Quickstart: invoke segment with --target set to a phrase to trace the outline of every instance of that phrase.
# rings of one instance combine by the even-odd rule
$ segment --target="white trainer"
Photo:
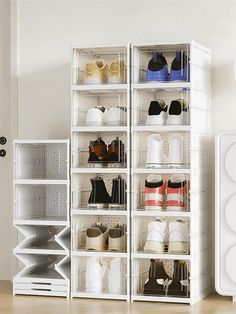
[[[182,99],[179,99],[171,101],[171,103],[169,107],[168,116],[166,123],[168,125],[184,125],[185,123],[185,109],[186,105]]]
[[[124,125],[126,120],[126,112],[127,110],[125,106],[113,106],[106,110],[105,119],[107,124],[110,125]]]
[[[152,135],[148,136],[147,143],[147,167],[161,167],[165,163],[164,146],[164,141],[160,135],[161,134],[150,134]]]
[[[124,294],[125,290],[125,271],[123,263],[121,258],[112,258],[111,262],[110,269],[108,276],[108,290],[110,294]]]
[[[188,239],[189,235],[189,230],[188,223],[187,223],[182,220],[177,220],[169,223],[169,242],[168,251],[170,254],[175,253],[185,253],[189,253],[189,243]]]
[[[157,220],[150,222],[148,225],[148,230],[147,239],[144,246],[144,251],[147,252],[164,253],[165,245],[166,231],[167,225],[166,221],[158,220]]]
[[[103,281],[106,271],[106,264],[105,262],[101,263],[99,261],[96,257],[91,257],[87,259],[86,264],[86,290],[87,292],[98,293],[102,293],[103,289]]]
[[[163,125],[166,123],[167,113],[167,107],[166,103],[162,100],[158,100],[154,101],[151,101],[149,106],[147,119],[146,120],[146,125]]]
[[[178,167],[179,167],[183,166],[184,162],[184,147],[183,136],[179,134],[172,134],[168,139],[169,146],[168,161],[169,166]]]
[[[87,114],[86,121],[88,125],[103,125],[104,121],[104,117],[105,109],[103,106],[95,106],[97,107],[90,108],[87,112]]]

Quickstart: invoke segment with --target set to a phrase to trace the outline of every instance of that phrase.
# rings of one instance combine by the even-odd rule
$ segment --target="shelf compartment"
[[[181,134],[173,132],[163,132],[159,135],[157,130],[156,132],[133,132],[133,145],[132,149],[133,161],[133,168],[138,168],[157,169],[160,171],[163,169],[184,169],[189,168],[190,164],[189,147],[190,137],[188,132],[181,132]],[[177,146],[179,150],[179,153],[176,157],[173,153]],[[158,149],[161,155],[154,158],[154,151],[156,157]],[[152,148],[153,152],[150,152]],[[157,164],[158,161],[161,164]],[[148,140],[150,142],[148,145]]]
[[[138,213],[138,210],[146,216],[145,211],[149,212],[148,216],[152,215],[156,213],[156,214],[160,213],[161,216],[183,216],[188,215],[190,210],[190,195],[189,191],[190,183],[190,175],[188,174],[177,173],[167,174],[162,174],[158,173],[161,177],[163,181],[163,190],[162,201],[163,205],[161,209],[153,207],[145,206],[145,197],[148,198],[149,194],[145,194],[145,183],[149,176],[153,174],[158,174],[154,172],[152,173],[134,173],[132,183],[132,210]],[[167,205],[168,182],[173,178],[173,176],[180,179],[185,181],[185,188],[184,193],[181,199],[184,203],[183,209],[178,211],[176,210],[168,210]],[[153,194],[156,191],[152,191],[150,194],[153,199],[155,199],[157,196]]]
[[[72,256],[72,290],[71,292],[73,297],[82,297],[86,295],[94,298],[101,297],[105,298],[126,299],[127,295],[128,288],[127,287],[128,283],[127,272],[127,259],[119,257],[102,257]],[[90,269],[92,269],[94,265],[98,268],[98,272],[96,272],[96,276]],[[96,286],[92,285],[92,281],[96,283]],[[114,284],[111,279],[113,276]],[[89,277],[89,272],[91,274]]]
[[[152,45],[132,45],[133,71],[133,83],[149,83],[147,75],[148,65],[149,61],[153,58],[153,54],[157,52],[163,54],[164,58],[166,59],[167,65],[168,70],[170,70],[171,65],[176,55],[176,52],[179,51],[184,54],[189,61],[190,55],[190,45],[186,43],[187,44],[172,44],[164,45],[160,44]],[[185,82],[191,80],[188,73],[190,69],[190,64],[188,60],[186,65],[187,69],[187,75],[186,80],[178,83],[181,84]],[[176,81],[169,81],[167,78],[162,81],[167,84],[172,82],[176,84]]]
[[[141,300],[145,301],[147,300],[160,301],[164,302],[170,300],[176,300],[180,303],[189,303],[190,299],[190,280],[189,276],[190,270],[190,263],[188,260],[184,260],[180,261],[177,258],[176,261],[177,267],[181,268],[180,279],[185,281],[186,286],[181,285],[180,291],[183,295],[171,294],[166,292],[165,287],[161,289],[161,285],[156,292],[149,293],[148,286],[149,270],[151,266],[151,262],[147,259],[134,259],[133,262],[133,274],[132,297],[131,295],[132,300]],[[162,260],[163,264],[166,274],[172,279],[174,272],[174,260]],[[158,277],[158,267],[154,265],[159,265],[155,263],[162,262],[153,259],[153,266],[157,268],[154,275]]]
[[[68,216],[67,209],[68,205],[67,188],[65,185],[29,185],[16,185],[14,194],[15,220],[22,220],[29,223],[33,220],[35,221],[35,224],[39,224],[40,219],[45,222],[42,224],[47,224],[47,222],[55,220],[57,224],[63,223],[68,220]]]
[[[90,179],[98,177],[96,173],[85,173],[81,174],[75,173],[72,176],[72,209],[88,208],[93,209],[96,214],[96,209],[101,209],[101,210],[105,209],[101,203],[97,208],[95,203],[88,203],[91,193],[92,189],[92,185]],[[99,177],[103,179],[106,189],[110,197],[112,196],[113,179],[118,178],[117,174],[111,173],[104,173]],[[109,210],[126,210],[127,206],[127,190],[120,190],[120,197],[124,200],[124,204],[119,205],[117,204],[112,204],[112,199],[111,202],[106,204]],[[127,184],[127,175],[123,173],[121,177],[125,180]],[[104,189],[102,189],[100,193],[104,193]]]
[[[68,141],[63,141],[55,143],[39,142],[21,142],[14,141],[14,165],[15,179],[20,180],[28,179],[31,180],[66,180],[68,179],[67,175],[69,166],[69,151],[68,147],[69,143]]]
[[[79,133],[75,132],[72,135],[72,168],[108,168],[112,169],[121,168],[126,168],[127,162],[128,147],[127,146],[127,132],[94,132]],[[92,142],[97,141],[101,137],[101,143],[104,142],[106,146],[102,145],[98,148],[96,148],[95,154],[97,157],[96,152],[100,149],[100,154],[103,149],[104,160],[102,163],[101,161],[95,162],[89,162],[90,151],[90,147],[92,144],[91,151],[94,147],[94,143],[93,145]],[[117,153],[117,161],[112,161],[112,157]]]
[[[84,86],[82,85],[83,91],[75,90],[72,93],[72,131],[76,131],[87,132],[90,130],[90,132],[103,131],[113,131],[127,131],[127,119],[128,115],[127,102],[128,104],[127,95],[127,87],[121,90],[117,86],[118,90],[105,90],[100,88],[100,90],[84,90]],[[91,109],[97,107],[103,107],[103,111],[99,111],[100,115],[94,116],[95,121],[91,121],[90,117],[92,113],[97,114]],[[120,116],[116,115],[115,117],[112,116],[112,112],[115,113],[113,108],[117,108],[118,106],[121,110],[117,112],[121,114]],[[113,118],[120,119],[116,121]],[[91,89],[91,86],[87,87]],[[95,86],[99,89],[97,85]],[[96,118],[98,119],[96,123]]]
[[[135,216],[132,220],[132,231],[133,253],[149,255],[153,255],[157,254],[162,255],[173,255],[177,257],[180,255],[188,255],[190,248],[190,236],[189,238],[190,230],[190,223],[189,218],[169,217],[162,217],[154,216],[156,217],[144,216]],[[153,234],[162,234],[163,238],[163,253],[156,253],[151,251],[155,241],[155,248],[158,244],[161,251],[161,246],[160,242],[153,240]],[[185,241],[181,240],[182,244],[182,251],[180,251],[180,244],[176,245],[178,244],[171,238],[171,229],[172,227],[174,235],[186,232],[185,237]],[[173,249],[176,249],[177,252],[169,253],[168,248],[170,249],[170,245],[171,239],[173,242]],[[158,224],[153,225],[158,219],[162,221],[162,225]],[[182,226],[173,224],[177,221],[181,221]],[[163,228],[166,230],[161,230],[157,228]],[[150,232],[150,223],[152,228]],[[159,235],[158,240],[161,239]]]
[[[72,227],[72,249],[79,252],[82,251],[87,251],[89,254],[91,250],[86,250],[86,246],[87,238],[86,233],[88,228],[92,226],[99,225],[101,224],[102,226],[107,228],[104,237],[108,240],[104,240],[104,246],[102,252],[110,252],[111,254],[122,253],[126,252],[127,246],[127,216],[100,216],[95,213],[90,216],[73,216]],[[108,233],[110,229],[116,227],[118,224],[122,229],[123,234],[120,241],[119,245],[123,249],[120,251],[109,251],[109,240]],[[100,253],[100,249],[98,252]]]
[[[128,76],[127,72],[129,69],[129,65],[128,46],[121,46],[117,47],[89,47],[73,48],[72,53],[72,84],[82,85],[86,84],[93,85],[97,85],[100,83],[105,86],[113,84],[108,84],[112,82],[114,84],[117,82],[113,78],[112,72],[110,72],[110,66],[114,60],[122,61],[124,65],[123,69],[119,73],[119,80],[117,85],[122,85],[128,80]],[[98,61],[103,64],[101,72],[102,76],[96,76],[96,70],[95,75],[87,74],[86,76],[86,65],[97,62]],[[88,70],[91,71],[89,67],[87,66]]]
[[[168,131],[172,129],[174,131],[189,130],[190,118],[190,89],[180,89],[162,88],[150,89],[144,88],[146,89],[133,89],[132,101],[134,105],[132,110],[133,126],[132,130],[137,130],[144,131],[149,129],[152,130],[166,130]],[[165,119],[166,117],[165,124],[167,125],[147,125],[147,120],[150,103],[158,100],[162,100],[165,104],[167,109]],[[170,105],[173,100],[179,100],[179,99],[183,100],[185,104],[187,111],[183,119],[183,125],[168,125],[169,111]]]

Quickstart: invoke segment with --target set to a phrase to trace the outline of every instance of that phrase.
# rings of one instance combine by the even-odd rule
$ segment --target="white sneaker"
[[[151,101],[149,107],[148,112],[148,116],[146,121],[146,125],[163,125],[166,123],[167,113],[167,107],[166,103],[162,100],[157,100],[155,101]]]
[[[104,121],[104,117],[105,109],[103,106],[95,106],[97,107],[90,108],[87,113],[87,116],[86,121],[88,125],[103,125]]]
[[[105,262],[101,263],[99,261],[96,257],[91,257],[87,259],[86,264],[86,292],[98,293],[102,293],[103,289],[103,282],[104,276],[106,272],[106,264]]]
[[[126,112],[127,110],[125,106],[113,106],[106,110],[105,120],[106,118],[106,123],[109,125],[124,125],[126,120]]]
[[[110,294],[124,294],[125,290],[125,271],[123,263],[121,258],[112,258],[111,262],[110,269],[108,276],[108,290]]]
[[[104,60],[95,60],[94,62],[88,63],[85,66],[85,84],[100,84],[107,83],[108,79],[108,66],[109,65],[105,64]]]
[[[150,134],[152,135],[148,136],[147,143],[147,167],[159,167],[163,165],[165,161],[164,148],[164,142],[160,135],[161,134]]]
[[[184,110],[185,110],[186,105],[183,99],[178,99],[176,100],[171,101],[171,103],[169,107],[168,116],[166,123],[168,125],[185,125],[186,115]]]
[[[189,253],[189,248],[188,241],[189,231],[188,224],[182,220],[177,220],[174,222],[170,222],[169,225],[169,246],[168,251],[170,254],[175,253]]]
[[[148,224],[148,232],[147,239],[144,246],[144,251],[147,252],[164,253],[165,245],[166,229],[167,225],[166,221],[158,220],[154,220],[156,221],[153,221]]]
[[[183,136],[179,134],[172,134],[168,139],[169,147],[168,162],[169,166],[179,167],[183,165],[184,163],[184,147]]]

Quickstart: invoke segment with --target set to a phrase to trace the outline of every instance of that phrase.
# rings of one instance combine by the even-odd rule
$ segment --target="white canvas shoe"
[[[185,125],[186,115],[184,110],[185,110],[186,105],[183,99],[178,99],[176,100],[171,101],[171,103],[169,107],[168,116],[166,123],[168,125]]]
[[[87,259],[86,264],[86,292],[98,293],[102,293],[103,289],[103,282],[104,276],[106,272],[106,264],[105,262],[101,263],[99,261],[96,257],[91,257]]]
[[[126,120],[126,112],[127,110],[125,106],[113,106],[106,110],[105,116],[105,120],[108,125],[124,125]]]
[[[179,167],[183,166],[184,162],[184,147],[183,136],[179,134],[172,134],[168,139],[169,146],[168,161],[169,166],[178,167]]]
[[[125,269],[121,258],[112,258],[111,262],[110,269],[108,276],[108,290],[110,294],[124,294],[125,290]]]
[[[86,121],[88,125],[103,125],[104,121],[105,108],[102,106],[95,106],[97,107],[90,108],[87,113]]]
[[[165,163],[164,146],[164,142],[160,134],[150,134],[152,135],[148,136],[147,143],[147,167],[161,167]]]
[[[148,230],[147,239],[144,246],[144,251],[147,252],[164,253],[165,245],[166,229],[167,225],[166,221],[158,220],[157,220],[150,222],[148,225]]]
[[[158,100],[154,101],[151,101],[149,107],[148,112],[148,116],[146,120],[146,125],[165,125],[167,116],[167,107],[166,103],[162,100]]]
[[[185,253],[189,253],[188,236],[189,238],[189,228],[187,223],[182,220],[177,220],[174,222],[170,222],[169,225],[169,244],[168,251],[170,254],[175,253]]]

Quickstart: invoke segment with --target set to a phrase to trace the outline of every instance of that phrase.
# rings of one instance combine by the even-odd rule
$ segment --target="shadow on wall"
[[[70,113],[71,109],[70,104],[70,63],[55,67],[32,73],[19,75],[18,84],[18,117],[19,139],[49,139],[70,138]]]

